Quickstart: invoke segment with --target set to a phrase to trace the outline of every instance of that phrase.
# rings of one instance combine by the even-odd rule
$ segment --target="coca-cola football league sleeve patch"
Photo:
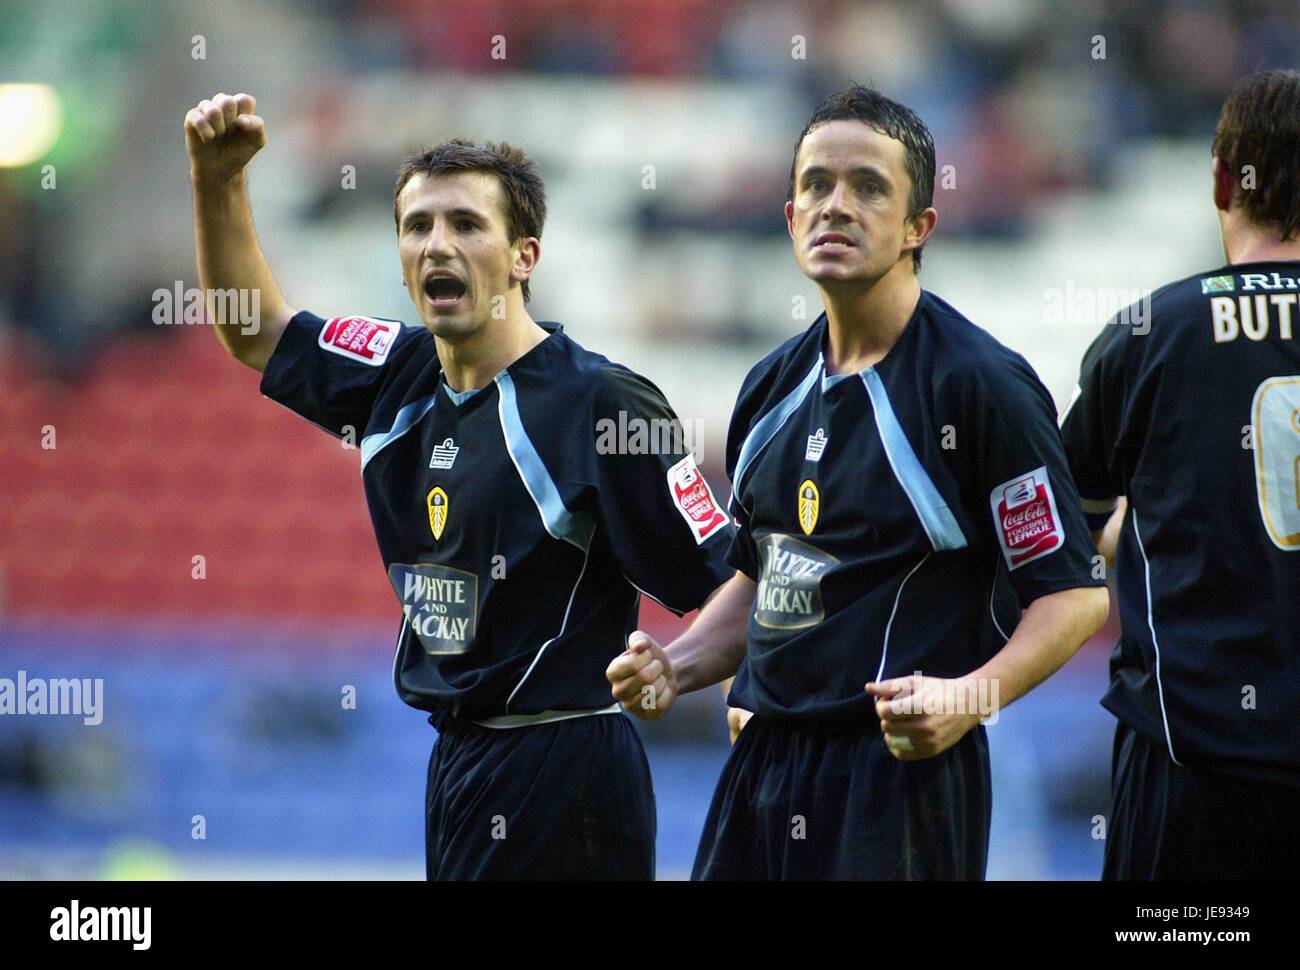
[[[687,455],[668,469],[667,478],[674,505],[690,527],[697,546],[713,535],[726,526],[727,518],[719,506],[706,480],[700,472],[693,456]]]
[[[261,392],[338,437],[353,435],[360,440],[369,421],[376,400],[392,368],[384,366],[397,358],[412,341],[417,339],[423,328],[404,327],[400,322],[364,316],[339,316],[327,320],[303,310],[291,319],[268,362],[261,381]]]
[[[994,487],[990,495],[990,503],[994,520],[994,530],[1009,570],[1013,570],[1050,554],[1064,545],[1065,536],[1046,466],[1042,466]]]
[[[321,330],[318,340],[319,347],[356,361],[376,367],[383,365],[400,329],[399,323],[360,316],[347,316],[330,319]]]

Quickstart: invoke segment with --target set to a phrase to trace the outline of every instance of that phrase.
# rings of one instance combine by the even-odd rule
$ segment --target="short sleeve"
[[[340,438],[351,432],[359,439],[368,423],[377,397],[398,363],[427,332],[421,327],[407,327],[397,321],[358,316],[337,317],[327,320],[303,310],[293,317],[278,342],[262,376],[260,392]]]
[[[1106,585],[1104,580],[1093,576],[1093,558],[1096,553],[1061,441],[1051,396],[1025,361],[1017,355],[994,373],[982,369],[973,374],[974,394],[966,397],[976,438],[969,451],[975,466],[969,470],[978,485],[976,518],[986,524],[1002,554],[1012,585],[1023,608],[1041,596],[1071,588]]]
[[[1125,488],[1118,466],[1119,442],[1119,425],[1125,410],[1123,404],[1122,368],[1118,359],[1125,328],[1113,325],[1105,328],[1089,348],[1084,357],[1077,386],[1061,420],[1061,434],[1068,461],[1082,498],[1090,526],[1094,531],[1103,527],[1119,495],[1124,494]]]
[[[757,583],[759,576],[759,567],[757,549],[744,512],[736,507],[733,496],[732,506],[734,534],[726,555],[727,563]]]
[[[750,527],[750,512],[744,506],[736,490],[736,473],[740,454],[753,422],[757,417],[772,377],[769,357],[754,367],[747,376],[741,387],[729,426],[726,449],[726,472],[732,487],[728,508],[734,531],[727,553],[727,563],[757,582],[759,576],[759,560],[757,548]]]
[[[723,558],[732,533],[728,519],[692,455],[683,426],[658,388],[630,370],[616,365],[606,368],[603,384],[594,395],[595,479],[599,516],[616,557],[630,583],[679,615],[698,608],[717,587],[733,575]]]

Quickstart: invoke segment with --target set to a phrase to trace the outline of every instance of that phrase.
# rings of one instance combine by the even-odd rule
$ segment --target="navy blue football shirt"
[[[1127,495],[1129,506],[1117,549],[1117,584],[1123,634],[1111,660],[1111,684],[1102,704],[1129,726],[1167,748],[1174,762],[1300,786],[1300,464],[1300,260],[1229,265],[1170,284],[1151,295],[1149,306],[1129,308],[1104,329],[1084,357],[1079,389],[1062,422],[1062,434],[1081,495],[1100,512],[1092,524],[1099,529],[1117,496]]]
[[[727,452],[736,534],[728,559],[759,584],[745,658],[728,702],[772,718],[874,720],[864,683],[916,672],[947,678],[969,674],[1001,648],[1031,600],[1064,589],[1105,584],[1093,575],[1094,549],[1064,457],[1052,400],[1027,363],[935,296],[924,290],[905,329],[885,358],[858,374],[827,375],[823,354],[827,336],[826,315],[755,365],[742,386],[731,424]]]
[[[381,555],[404,614],[396,651],[394,676],[400,697],[414,707],[508,727],[515,718],[608,708],[612,704],[604,671],[635,627],[639,591],[679,614],[696,608],[733,572],[723,561],[731,530],[688,450],[678,421],[659,390],[645,378],[579,346],[555,324],[542,324],[549,335],[481,389],[453,392],[442,374],[434,338],[425,328],[369,317],[321,318],[302,311],[291,320],[262,375],[261,392],[337,436],[357,436],[367,500]]]

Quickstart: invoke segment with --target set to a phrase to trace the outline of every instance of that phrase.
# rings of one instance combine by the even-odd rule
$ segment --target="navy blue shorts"
[[[1121,722],[1117,725],[1112,762],[1112,811],[1106,843],[1103,880],[1295,880],[1300,869],[1300,789],[1174,764],[1164,743],[1154,742]]]
[[[869,728],[781,723],[754,716],[742,731],[726,764],[712,802],[692,873],[697,880],[857,880],[984,879],[986,868],[991,806],[991,785],[987,741],[983,727],[971,731],[955,746],[934,759],[900,763],[887,750],[877,723]]]
[[[653,880],[655,869],[656,810],[648,763],[638,733],[624,714],[600,714],[524,727],[494,729],[445,718],[430,759],[426,797],[426,872],[430,880]]]

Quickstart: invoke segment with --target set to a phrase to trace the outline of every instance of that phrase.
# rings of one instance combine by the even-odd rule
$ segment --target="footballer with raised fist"
[[[260,291],[261,318],[254,327],[217,326],[218,336],[234,358],[262,372],[261,391],[337,437],[356,433],[366,497],[383,561],[404,615],[396,646],[394,684],[405,703],[428,712],[438,734],[428,769],[426,853],[430,879],[651,879],[654,872],[655,805],[645,754],[635,728],[610,697],[604,671],[633,632],[641,591],[680,614],[697,608],[734,572],[723,562],[731,528],[687,450],[600,449],[595,429],[605,420],[677,422],[665,398],[649,380],[580,346],[556,324],[535,322],[526,310],[546,212],[543,184],[535,164],[516,146],[448,141],[404,161],[395,184],[394,208],[401,273],[420,325],[356,314],[323,316],[291,308],[278,289],[254,232],[244,171],[268,138],[252,96],[219,94],[188,112],[184,127],[191,168],[199,275],[204,291],[248,287]],[[646,686],[665,692],[661,677]]]

